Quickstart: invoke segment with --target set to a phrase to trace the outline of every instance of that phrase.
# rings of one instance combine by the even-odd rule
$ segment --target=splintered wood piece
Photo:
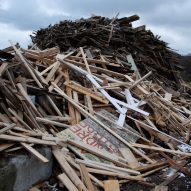
[[[21,143],[22,146],[27,150],[41,161],[45,163],[48,163],[49,161],[49,160],[36,150],[28,144],[24,143]]]
[[[6,132],[16,126],[17,125],[13,123],[13,124],[8,125],[2,129],[0,129],[0,134],[2,134]]]
[[[68,177],[65,173],[63,173],[59,175],[58,176],[59,181],[60,179],[60,183],[61,181],[63,185],[70,191],[78,191],[78,189],[76,187]]]
[[[83,183],[79,178],[75,172],[72,168],[68,163],[64,156],[61,152],[61,151],[57,149],[53,149],[53,154],[57,160],[61,167],[63,171],[65,171],[67,175],[72,181],[76,187],[80,190],[88,191],[84,184]]]
[[[88,174],[88,172],[85,165],[80,163],[80,167],[82,174],[84,178],[84,180],[86,184],[88,191],[94,191],[94,187]]]
[[[108,180],[104,181],[104,191],[120,191],[119,182],[118,180]]]
[[[138,161],[134,155],[129,148],[119,148],[120,151],[123,156],[128,162],[129,166],[132,168],[136,168],[140,166],[140,165]]]

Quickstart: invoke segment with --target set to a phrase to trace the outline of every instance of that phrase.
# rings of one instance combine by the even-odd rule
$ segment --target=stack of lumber
[[[171,86],[178,89],[180,88],[180,80],[177,74],[176,66],[179,59],[179,55],[171,50],[165,42],[160,40],[160,36],[155,36],[150,30],[146,30],[145,25],[134,28],[132,26],[132,22],[139,20],[139,16],[135,15],[118,19],[117,16],[112,19],[98,16],[94,16],[88,19],[82,19],[75,21],[62,21],[59,23],[37,31],[31,36],[33,43],[42,49],[51,48],[57,46],[59,47],[61,51],[65,51],[72,47],[77,48],[81,46],[91,46],[101,50],[103,54],[107,54],[115,56],[115,62],[126,65],[127,59],[127,55],[131,54],[135,61],[140,71],[141,75],[148,73],[148,71],[153,71],[155,78],[152,79],[156,82],[163,82],[167,86]]]
[[[96,47],[84,46],[77,47],[61,52],[58,46],[41,50],[36,44],[29,49],[24,49],[10,42],[11,46],[3,50],[0,65],[0,148],[1,154],[7,156],[9,153],[25,149],[44,163],[50,162],[36,148],[39,144],[50,146],[53,154],[60,168],[56,175],[61,187],[65,187],[70,191],[80,190],[87,191],[103,190],[108,191],[118,191],[125,184],[135,182],[156,190],[168,190],[167,185],[178,177],[180,172],[190,177],[191,174],[187,166],[191,153],[190,139],[191,117],[191,100],[188,94],[182,94],[163,84],[150,67],[147,67],[145,75],[141,73],[137,64],[137,58],[128,52],[126,62],[115,55],[111,49],[110,53]],[[137,34],[130,26],[128,19],[116,20],[112,21],[98,17],[85,21],[81,20],[76,24],[77,30],[83,23],[87,27],[88,23],[97,24],[102,21],[101,30],[108,31],[103,28],[103,23],[110,23],[114,31],[120,27],[124,27],[123,32],[127,30],[127,25],[137,37],[144,33],[145,37],[153,40],[153,45],[165,53],[160,57],[166,62],[170,61],[164,55],[173,55],[165,47],[165,43],[160,43],[163,48],[159,47],[159,41],[155,40],[144,30]],[[158,185],[147,177],[155,173],[167,168],[172,168],[176,170],[174,175],[169,177],[163,182]],[[67,40],[70,31],[68,27],[75,26],[73,22],[62,22],[60,26],[65,26],[69,32],[65,34]],[[143,42],[136,40],[140,49]],[[159,52],[151,47],[152,51],[158,55]],[[148,51],[144,52],[150,60]],[[72,40],[77,37],[70,34]],[[42,47],[44,47],[43,43],[47,40],[42,40]],[[140,53],[136,53],[139,59]],[[82,34],[85,32],[81,27]],[[89,25],[91,31],[93,26]],[[156,55],[155,60],[159,57]],[[110,40],[111,44],[113,36]]]

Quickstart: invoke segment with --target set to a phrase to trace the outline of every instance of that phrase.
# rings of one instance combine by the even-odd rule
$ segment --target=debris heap
[[[38,45],[37,46],[42,49],[51,48],[57,46],[59,47],[61,51],[65,51],[72,47],[77,48],[81,46],[92,46],[99,49],[103,54],[107,54],[115,56],[115,62],[123,64],[127,61],[127,55],[131,54],[134,59],[136,64],[139,69],[141,74],[143,75],[150,71],[153,71],[155,78],[152,79],[156,81],[161,81],[167,86],[172,86],[179,89],[180,87],[179,77],[178,76],[175,68],[179,60],[179,55],[174,52],[168,48],[167,43],[161,41],[159,36],[155,36],[150,30],[146,30],[145,25],[134,28],[132,26],[132,22],[138,20],[140,16],[134,15],[132,16],[119,19],[115,18],[114,19],[110,19],[103,17],[98,16],[87,19],[81,19],[75,22],[69,21],[62,21],[58,24],[53,25],[43,29],[36,31],[33,36],[31,36],[33,43]]]
[[[45,164],[50,161],[35,149],[39,144],[51,146],[53,154],[61,169],[53,176],[58,178],[61,188],[65,187],[71,191],[77,190],[90,191],[97,190],[114,191],[123,190],[124,185],[128,185],[133,182],[157,190],[168,189],[167,185],[179,176],[179,171],[190,178],[191,174],[187,166],[191,155],[190,136],[191,123],[190,118],[191,110],[191,100],[188,94],[181,95],[178,91],[173,90],[177,83],[174,72],[172,68],[176,54],[166,48],[166,44],[155,37],[150,31],[146,31],[144,27],[132,28],[130,23],[138,18],[135,16],[128,18],[110,20],[102,17],[95,17],[85,20],[74,22],[65,21],[46,29],[38,30],[33,40],[35,44],[29,49],[24,49],[15,44],[3,50],[0,68],[0,99],[0,150],[4,155],[24,148]],[[150,175],[167,168],[176,170],[173,176],[168,177],[162,182],[149,179]],[[168,72],[173,75],[167,78]],[[171,86],[166,86],[169,82]],[[56,45],[60,47],[52,47]]]

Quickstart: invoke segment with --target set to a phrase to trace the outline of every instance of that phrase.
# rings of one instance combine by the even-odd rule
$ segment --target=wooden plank
[[[91,91],[89,88],[84,87],[77,83],[73,81],[68,81],[64,83],[65,85],[80,93],[87,95],[88,95],[92,98],[102,103],[108,104],[109,102],[107,99],[100,95],[96,92]]]
[[[141,148],[153,150],[167,152],[169,153],[182,155],[191,156],[191,153],[188,153],[176,150],[164,149],[166,148],[151,146],[142,144],[132,143],[131,146]]]
[[[86,184],[88,191],[94,191],[94,187],[88,174],[88,172],[85,166],[85,165],[80,163],[80,167],[82,174],[84,178],[84,180]]]
[[[106,61],[102,60],[94,59],[90,58],[86,58],[88,62],[89,63],[100,64],[104,64],[109,65],[110,63]],[[69,56],[68,58],[73,60],[82,61],[83,61],[83,58],[81,57],[73,56]]]
[[[46,141],[30,137],[25,137],[27,138],[21,137],[17,137],[9,135],[6,135],[2,134],[1,136],[0,134],[0,139],[11,141],[21,142],[32,143],[39,144],[48,145],[52,145],[52,146],[56,145],[56,143],[52,141]]]
[[[92,103],[91,98],[89,95],[85,95],[85,97],[88,109],[90,113],[93,113],[93,107]]]
[[[119,182],[118,180],[108,180],[104,181],[104,191],[120,191]]]
[[[60,65],[60,62],[56,62],[56,64],[51,70],[45,80],[48,82],[50,81],[57,71]]]
[[[16,126],[16,124],[12,123],[14,124],[10,124],[5,127],[1,129],[0,130],[0,134],[2,134],[6,132]]]
[[[39,123],[40,122],[44,124],[49,124],[61,127],[68,128],[71,126],[63,123],[62,123],[54,121],[44,118],[36,117],[36,119]]]
[[[40,73],[41,76],[48,72],[49,71],[54,67],[56,66],[58,62],[56,62],[52,64],[41,72]]]
[[[94,167],[102,169],[102,168],[109,169],[112,171],[119,172],[121,172],[129,174],[139,175],[141,173],[135,170],[133,170],[126,168],[124,168],[116,166],[109,164],[99,162],[88,160],[84,161],[84,160],[77,159],[75,160],[77,163],[81,163],[94,168]]]
[[[89,145],[79,141],[68,139],[67,142],[68,143],[71,145],[75,146],[91,153],[97,156],[112,162],[120,166],[129,167],[124,163],[128,162],[122,158],[110,153],[104,150],[101,150]]]
[[[53,154],[57,160],[60,165],[62,169],[72,181],[76,187],[80,190],[88,191],[84,184],[83,183],[79,178],[75,172],[71,167],[66,160],[64,156],[61,152],[61,151],[57,149],[53,149]]]
[[[78,191],[78,189],[76,187],[68,177],[65,173],[63,173],[59,175],[58,176],[59,181],[60,179],[60,183],[61,181],[63,185],[70,191]]]
[[[87,60],[84,52],[82,47],[80,47],[80,49],[84,63],[85,63],[86,69],[89,74],[91,74],[91,73]]]
[[[99,169],[95,168],[97,169],[93,168],[87,168],[88,172],[90,173],[103,175],[108,176],[118,177],[124,179],[133,180],[140,181],[144,181],[144,179],[138,176],[131,176],[121,172],[116,172],[109,170],[111,171],[107,170]]]
[[[60,51],[58,47],[54,47],[52,48],[46,49],[42,51],[39,52],[40,57],[50,57],[51,55],[51,57],[58,54]]]
[[[76,121],[78,124],[81,120],[81,115],[79,111],[75,109]],[[73,97],[75,102],[78,103],[79,103],[78,94],[76,91],[73,91]]]
[[[59,116],[64,116],[62,114],[54,102],[51,97],[46,94],[47,95],[45,95],[47,99],[56,112]]]
[[[76,120],[75,111],[74,106],[70,103],[68,103],[69,115],[71,118],[70,124],[73,125],[77,123]],[[70,87],[66,87],[66,94],[70,97],[72,98],[72,89]],[[64,72],[65,80],[65,81],[69,81],[69,78],[68,69],[67,69],[62,72]]]
[[[89,66],[90,69],[92,70],[96,70],[103,73],[112,75],[113,76],[124,78],[126,77],[122,74],[117,72],[116,72],[106,69],[104,69],[100,67],[93,66]],[[72,60],[66,59],[66,61],[74,64],[80,66],[85,67],[85,64],[78,62]],[[62,61],[62,60],[59,59],[59,61],[63,62]]]
[[[54,81],[55,84],[59,84],[58,83],[61,79],[63,76],[62,72],[61,74],[59,70],[59,74]],[[52,93],[52,91],[54,87],[51,85],[50,85],[48,89],[50,93],[51,91]]]
[[[134,155],[129,148],[119,148],[120,151],[123,156],[128,162],[129,166],[132,168],[136,168],[140,166],[140,165],[138,161]]]
[[[22,146],[27,150],[41,161],[44,163],[48,163],[49,161],[49,160],[36,150],[28,144],[24,143],[21,143]]]

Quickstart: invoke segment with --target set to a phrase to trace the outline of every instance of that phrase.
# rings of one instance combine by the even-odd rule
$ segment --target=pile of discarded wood
[[[58,24],[41,29],[36,32],[31,36],[33,43],[37,45],[41,49],[51,48],[57,46],[59,47],[61,51],[65,51],[72,47],[77,48],[81,46],[91,46],[100,49],[102,52],[102,54],[108,54],[116,57],[115,62],[126,66],[127,59],[127,55],[131,54],[134,59],[139,70],[142,76],[150,71],[153,71],[155,77],[152,79],[156,82],[163,82],[167,86],[171,86],[178,89],[180,88],[180,80],[177,74],[177,70],[176,66],[179,59],[179,55],[171,50],[167,47],[167,43],[161,41],[159,36],[155,36],[150,30],[146,30],[145,25],[133,28],[131,23],[138,20],[139,16],[135,15],[128,17],[118,19],[116,14],[116,17],[112,19],[104,18],[106,17],[95,16],[88,19],[81,19],[74,22],[70,21],[62,21]]]
[[[125,61],[111,52],[110,54],[96,48],[86,46],[77,48],[73,48],[61,53],[58,47],[41,50],[35,45],[28,49],[23,49],[14,44],[4,50],[0,65],[0,99],[0,150],[4,155],[24,148],[37,157],[41,161],[47,164],[48,160],[34,148],[39,144],[51,146],[54,157],[60,166],[60,171],[57,175],[61,187],[65,187],[71,191],[79,190],[88,191],[94,191],[103,189],[107,191],[118,191],[122,185],[136,182],[158,190],[163,188],[167,190],[167,185],[179,176],[179,171],[187,176],[191,176],[190,172],[187,167],[191,153],[190,139],[191,117],[191,101],[190,96],[186,94],[182,95],[169,87],[164,88],[162,82],[147,68],[148,72],[142,76],[131,54],[127,53]],[[174,174],[158,185],[147,178],[152,174],[167,168],[172,168],[176,170]],[[113,20],[108,26],[117,31],[116,25],[111,25],[117,21]],[[140,34],[145,33],[145,38],[154,39],[148,36],[146,31],[142,29]],[[126,20],[117,20],[118,25],[123,22],[126,26]],[[161,51],[167,52],[162,42]],[[95,18],[94,22],[101,22],[101,18]],[[61,25],[68,27],[67,22],[61,23]],[[103,20],[102,24],[110,22],[109,20]],[[166,61],[165,54],[160,57]],[[77,27],[86,21],[80,21]],[[100,30],[106,30],[101,24]],[[110,42],[114,39],[110,36]],[[152,52],[158,54],[158,50]],[[135,29],[131,32],[135,34]]]

